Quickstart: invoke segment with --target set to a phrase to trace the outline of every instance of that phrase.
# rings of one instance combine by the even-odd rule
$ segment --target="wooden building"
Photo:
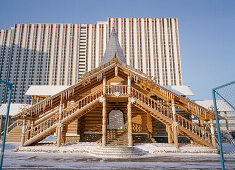
[[[101,66],[89,72],[85,73],[78,83],[52,96],[47,97],[28,108],[26,108],[16,116],[18,119],[18,123],[15,127],[22,126],[21,146],[26,146],[36,144],[50,135],[56,134],[57,140],[57,146],[63,145],[72,136],[67,134],[74,134],[73,137],[79,136],[80,140],[84,139],[101,142],[102,146],[111,145],[123,145],[132,146],[136,141],[136,135],[146,134],[148,139],[151,141],[152,136],[158,134],[160,129],[164,128],[167,135],[169,143],[174,143],[175,147],[178,147],[178,135],[184,136],[195,143],[210,147],[215,147],[215,139],[213,125],[214,113],[191,101],[187,98],[179,95],[155,83],[154,79],[126,64],[126,60],[122,53],[116,33],[112,32]],[[199,119],[199,124],[193,123],[191,119],[192,114]]]

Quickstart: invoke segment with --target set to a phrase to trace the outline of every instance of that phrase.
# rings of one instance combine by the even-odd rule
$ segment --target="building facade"
[[[118,38],[128,65],[132,66],[137,69],[146,74],[156,81],[159,85],[182,85],[182,80],[181,63],[179,41],[178,24],[176,18],[108,18],[108,20],[103,22],[97,22],[97,24],[17,24],[9,30],[0,30],[0,79],[13,83],[13,92],[12,101],[16,103],[30,103],[30,98],[24,95],[30,85],[72,85],[78,82],[80,76],[84,73],[100,66],[112,28],[116,30]],[[0,90],[1,96],[0,102],[5,103],[7,96],[2,86]]]

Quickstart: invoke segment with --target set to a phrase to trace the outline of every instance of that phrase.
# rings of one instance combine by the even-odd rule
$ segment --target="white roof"
[[[191,90],[189,86],[181,85],[183,86],[162,86],[169,90],[176,93],[176,94],[181,95],[190,96],[194,96],[194,94]]]
[[[25,95],[29,95],[33,96],[31,95],[42,96],[49,96],[54,95],[68,88],[69,87],[71,86],[61,86],[45,85],[32,85],[32,87],[31,85],[27,91],[26,91]]]
[[[11,103],[10,108],[9,115],[12,116],[13,116],[21,112],[21,108],[24,107],[31,106],[27,104],[17,104]],[[6,115],[7,108],[7,104],[2,104],[0,107],[0,115]]]
[[[217,100],[217,110],[220,112],[226,111],[229,112],[234,112],[233,108],[230,106],[225,101],[221,100]],[[193,101],[196,103],[204,107],[209,109],[214,108],[213,101],[214,100],[200,100],[196,101]]]

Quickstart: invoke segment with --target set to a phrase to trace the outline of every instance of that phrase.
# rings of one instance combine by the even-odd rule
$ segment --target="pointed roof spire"
[[[106,49],[106,50],[101,62],[101,65],[105,64],[111,61],[116,57],[119,60],[126,64],[126,59],[123,54],[123,52],[120,46],[118,39],[117,32],[116,34],[115,30],[113,26],[109,39]]]

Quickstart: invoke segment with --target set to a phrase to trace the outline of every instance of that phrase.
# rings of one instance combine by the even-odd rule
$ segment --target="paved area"
[[[219,154],[183,154],[163,153],[153,154],[149,157],[148,157],[121,159],[99,158],[91,156],[87,154],[71,153],[40,153],[18,152],[12,152],[12,150],[18,145],[14,143],[7,143],[5,155],[4,160],[4,169],[220,169]],[[235,169],[235,155],[226,155],[226,169]]]

